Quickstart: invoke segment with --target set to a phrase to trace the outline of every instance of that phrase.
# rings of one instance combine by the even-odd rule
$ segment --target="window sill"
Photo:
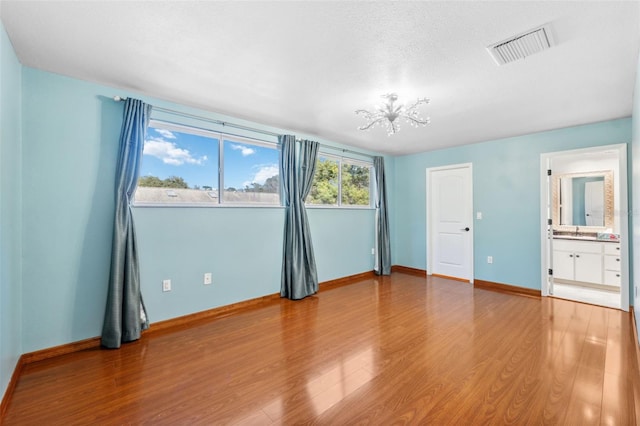
[[[278,205],[271,205],[249,204],[234,204],[230,203],[220,204],[214,204],[178,203],[173,204],[163,203],[136,203],[132,204],[132,208],[256,208],[281,209],[285,207]]]
[[[324,205],[305,205],[306,208],[312,210],[318,209],[337,210],[376,210],[374,207],[370,206],[346,206]]]

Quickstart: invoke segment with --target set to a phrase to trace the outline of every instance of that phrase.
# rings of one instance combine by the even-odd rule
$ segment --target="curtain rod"
[[[200,116],[162,107],[153,106],[152,109],[158,111],[189,118],[195,119],[208,122],[226,127],[232,127],[237,129],[246,130],[272,136],[280,136],[281,134],[242,125]],[[374,158],[374,156],[368,154],[324,144],[319,144],[324,148],[336,150],[346,153],[350,153],[370,158]],[[127,97],[115,96],[112,99],[117,102],[126,101]]]
[[[340,151],[343,153],[349,153],[358,155],[366,157],[373,159],[374,157],[373,155],[367,154],[360,152],[342,148],[336,147],[329,145],[324,144],[320,144],[323,148],[335,150]]]
[[[153,110],[161,112],[165,112],[171,114],[181,116],[187,118],[191,118],[212,123],[214,124],[231,127],[244,130],[255,132],[272,136],[279,136],[280,134],[250,127],[232,123],[200,116],[162,107],[153,106]],[[117,102],[126,101],[127,97],[115,96],[114,95],[113,100]]]

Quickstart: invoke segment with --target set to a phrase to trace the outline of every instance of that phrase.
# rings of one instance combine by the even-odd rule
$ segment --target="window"
[[[338,206],[339,180],[339,159],[325,156],[319,154],[317,160],[315,173],[311,191],[306,200],[306,204],[325,205],[329,205]]]
[[[151,121],[145,140],[141,168],[135,198],[135,204],[218,204],[217,188],[218,150],[219,139],[216,134],[195,129]]]
[[[223,156],[224,160],[224,171],[223,175],[224,189],[223,198],[224,202],[251,204],[280,204],[279,194],[280,190],[278,150],[274,144],[261,144],[240,139],[225,139]]]
[[[346,160],[342,164],[341,173],[342,177],[341,182],[341,202],[343,206],[363,206],[367,207],[371,205],[370,196],[370,175],[371,165],[367,165],[362,163],[357,163]]]
[[[371,207],[371,177],[372,163],[320,153],[318,156],[312,188],[306,200],[306,204],[339,207]]]
[[[277,144],[248,138],[237,138],[210,131],[152,120],[147,131],[138,186],[135,195],[135,204],[140,205],[207,205],[232,204],[255,205],[280,205],[279,192],[280,187]]]

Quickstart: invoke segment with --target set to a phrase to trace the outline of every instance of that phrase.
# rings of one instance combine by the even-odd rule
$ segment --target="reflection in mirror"
[[[565,178],[561,180],[561,205],[567,205],[572,211],[572,219],[561,222],[561,224],[580,226],[604,226],[604,176],[594,176],[592,177],[583,177]],[[571,193],[563,194],[562,190],[563,184],[562,180],[569,180],[570,185],[568,185]],[[563,195],[572,202],[566,203],[562,202]]]
[[[564,174],[554,177],[553,188],[553,219],[554,229],[582,227],[589,227],[595,230],[613,227],[613,174],[610,170],[597,172]]]

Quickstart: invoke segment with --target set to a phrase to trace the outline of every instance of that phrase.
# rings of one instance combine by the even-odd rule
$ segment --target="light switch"
[[[478,211],[476,215],[476,218],[479,220],[483,219],[482,218],[482,212]]]

